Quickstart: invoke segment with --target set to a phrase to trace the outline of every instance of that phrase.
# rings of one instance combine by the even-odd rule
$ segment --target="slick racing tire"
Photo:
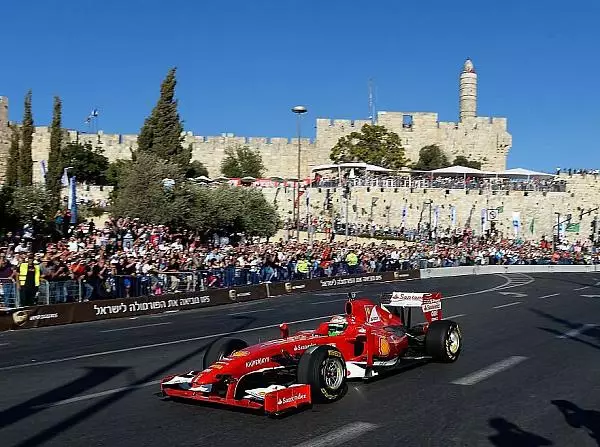
[[[425,343],[426,353],[434,358],[434,360],[447,363],[453,362],[457,360],[462,350],[462,337],[460,329],[456,322],[445,320],[439,320],[431,323],[426,334]]]
[[[239,351],[249,346],[244,340],[233,338],[224,338],[216,341],[207,351],[204,356],[203,363],[203,369],[207,368],[219,360],[230,355],[235,351]]]
[[[311,395],[313,402],[323,403],[335,401],[344,395],[347,389],[346,379],[347,375],[345,361],[340,351],[332,346],[324,345],[310,347],[304,352],[299,361],[297,372],[297,381],[301,384],[309,384],[311,387]]]

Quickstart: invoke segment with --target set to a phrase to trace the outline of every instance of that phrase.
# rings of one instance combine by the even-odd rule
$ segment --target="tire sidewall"
[[[426,350],[428,355],[431,355],[434,360],[448,363],[456,361],[459,357],[462,351],[462,334],[459,326],[456,322],[445,320],[440,320],[432,323],[429,327],[426,339]],[[450,349],[450,337],[453,332],[457,332],[459,345],[457,350],[454,354]]]
[[[313,399],[319,402],[333,402],[343,396],[347,387],[346,381],[347,373],[345,361],[340,351],[331,346],[326,345],[322,345],[311,348],[304,353],[300,361],[298,369],[299,383],[308,383],[311,387],[311,392]],[[337,364],[338,371],[341,375],[341,384],[335,389],[330,388],[325,381],[324,368],[328,362],[333,362]]]

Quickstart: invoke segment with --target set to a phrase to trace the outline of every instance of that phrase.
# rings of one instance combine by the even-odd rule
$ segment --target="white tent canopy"
[[[374,172],[392,172],[392,170],[377,166],[365,163],[356,162],[356,163],[327,164],[322,165],[318,165],[311,168],[312,172],[327,170],[331,170],[352,169],[363,169],[367,171]]]
[[[556,175],[546,173],[533,171],[521,168],[514,168],[510,169],[497,173],[501,176],[518,177],[544,177],[548,178],[553,177]]]
[[[432,174],[444,174],[465,175],[490,175],[491,173],[472,168],[460,166],[452,166],[450,167],[442,168],[430,171],[428,171]]]

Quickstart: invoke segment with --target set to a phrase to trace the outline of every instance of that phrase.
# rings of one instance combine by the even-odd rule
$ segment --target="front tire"
[[[434,358],[434,360],[446,363],[450,363],[457,360],[462,350],[462,337],[460,329],[456,322],[445,320],[440,320],[430,323],[425,340],[426,353]]]
[[[248,347],[248,344],[244,340],[233,338],[223,338],[223,339],[216,341],[206,352],[203,359],[203,369],[207,368],[216,362],[228,356],[234,352]]]
[[[297,381],[301,384],[309,384],[311,387],[311,397],[314,402],[332,402],[337,400],[343,396],[347,389],[346,379],[347,375],[345,360],[339,350],[329,345],[322,345],[312,347],[306,350],[301,357],[298,365],[297,374]]]

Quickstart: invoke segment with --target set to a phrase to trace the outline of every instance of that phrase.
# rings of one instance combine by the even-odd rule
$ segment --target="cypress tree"
[[[24,106],[24,114],[22,126],[22,143],[20,148],[19,165],[19,182],[20,186],[31,186],[33,183],[33,170],[32,147],[34,128],[34,124],[32,114],[32,92],[30,89],[25,97]]]
[[[187,167],[191,158],[191,152],[183,147],[183,126],[178,113],[178,103],[175,98],[176,76],[176,68],[171,68],[161,85],[160,97],[150,116],[146,119],[138,137],[138,151],[151,153],[163,159],[174,162],[183,167]]]
[[[20,132],[19,128],[14,124],[11,128],[11,135],[7,167],[6,178],[6,185],[13,187],[18,186],[19,176],[19,152],[20,136]]]
[[[61,156],[62,142],[63,135],[61,126],[62,108],[62,104],[60,99],[57,95],[54,99],[53,112],[53,116],[51,128],[50,147],[48,161],[48,167],[46,179],[46,187],[54,199],[58,201],[60,197],[61,189],[61,181],[63,165]]]

